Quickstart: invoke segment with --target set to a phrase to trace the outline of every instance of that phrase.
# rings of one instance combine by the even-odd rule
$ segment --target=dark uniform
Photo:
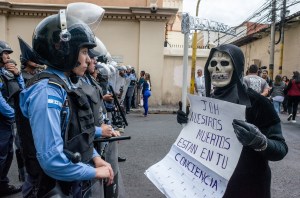
[[[14,74],[4,68],[4,64],[2,57],[4,52],[10,53],[14,52],[12,50],[6,42],[0,41],[0,56],[1,54],[0,61],[1,66],[0,69],[0,195],[10,194],[15,193],[20,191],[21,189],[8,184],[9,182],[7,175],[10,168],[13,157],[13,148],[14,130],[13,126],[15,117],[14,104],[14,94],[24,87],[24,82],[22,76],[20,75],[16,77]]]

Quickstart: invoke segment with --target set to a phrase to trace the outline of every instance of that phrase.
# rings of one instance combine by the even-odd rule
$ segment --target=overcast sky
[[[240,24],[244,21],[263,5],[267,0],[201,0],[199,8],[199,12],[198,16],[201,18],[204,18],[223,23],[230,26],[236,26]],[[196,4],[198,0],[183,0],[183,12],[188,12],[195,17],[196,9]],[[291,9],[290,15],[300,10],[300,3],[288,9]],[[287,2],[291,2],[295,0],[287,0]],[[282,0],[277,0],[280,1]]]

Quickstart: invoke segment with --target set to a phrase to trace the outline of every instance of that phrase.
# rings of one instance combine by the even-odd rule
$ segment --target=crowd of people
[[[127,125],[126,115],[136,103],[142,101],[145,110],[144,117],[148,115],[148,100],[151,95],[151,87],[150,74],[142,71],[138,80],[132,66],[117,65],[99,38],[95,37],[93,31],[82,18],[72,15],[68,16],[68,11],[72,12],[73,7],[66,10],[62,10],[57,14],[46,17],[35,28],[31,47],[19,37],[21,70],[19,70],[16,63],[10,56],[14,51],[7,42],[0,40],[0,197],[22,191],[23,197],[48,197],[63,196],[83,197],[90,193],[93,185],[91,181],[100,182],[102,189],[99,196],[110,193],[115,194],[117,189],[123,188],[118,178],[120,174],[117,163],[127,159],[118,156],[117,144],[122,132]],[[7,176],[12,162],[14,151],[14,142],[19,172],[19,180],[25,183],[21,186],[11,185]],[[93,4],[78,3],[77,9],[95,9],[100,16],[94,16],[100,22],[103,15],[102,8]],[[111,157],[117,155],[117,160]]]
[[[288,117],[287,120],[293,123],[297,122],[296,121],[296,117],[298,110],[298,105],[300,101],[300,79],[298,71],[294,71],[290,80],[287,76],[276,75],[273,82],[268,75],[268,71],[265,69],[261,70],[257,65],[254,64],[249,66],[247,74],[244,78],[244,83],[246,85],[262,95],[270,99],[273,104],[275,110],[278,114],[283,112],[283,114],[288,113]]]
[[[280,113],[284,114],[288,113],[288,117],[287,120],[293,123],[297,122],[296,121],[296,117],[298,112],[298,105],[300,101],[300,79],[298,71],[294,71],[290,80],[287,76],[276,75],[274,81],[269,78],[268,74],[268,70],[259,68],[257,65],[253,64],[248,67],[246,74],[243,78],[244,85],[250,88],[264,96],[270,99],[273,104],[275,110],[278,114]],[[197,69],[197,75],[195,81],[195,93],[200,96],[206,96],[205,79],[202,69]],[[211,87],[210,93],[214,92],[214,87],[212,84]]]

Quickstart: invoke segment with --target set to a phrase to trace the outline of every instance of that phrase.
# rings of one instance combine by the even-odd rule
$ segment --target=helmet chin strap
[[[76,74],[72,71],[71,70],[69,77],[72,83],[76,84],[76,82],[77,84],[79,80],[79,76],[76,75],[78,74]]]
[[[78,84],[79,76],[76,74],[71,70],[69,77],[72,83],[76,84],[77,82]],[[81,64],[78,60],[77,62],[74,68],[75,68],[81,65]]]

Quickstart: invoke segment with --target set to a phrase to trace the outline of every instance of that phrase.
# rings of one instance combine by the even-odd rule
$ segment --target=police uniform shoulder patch
[[[60,98],[56,96],[48,95],[48,108],[54,108],[60,110],[61,110],[63,104],[63,100]]]

